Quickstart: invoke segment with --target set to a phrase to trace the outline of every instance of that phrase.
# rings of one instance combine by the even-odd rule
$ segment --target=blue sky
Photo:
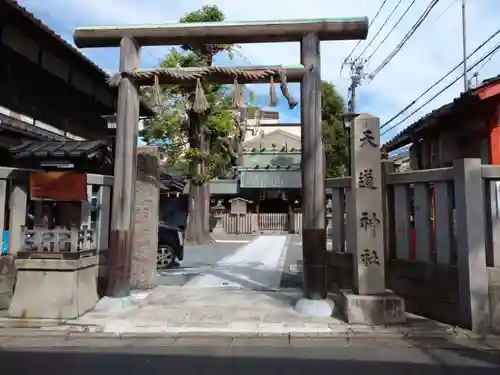
[[[368,112],[380,117],[382,122],[390,118],[445,74],[460,61],[462,53],[460,0],[440,0],[422,26],[385,69],[380,72],[372,81],[364,83],[358,90],[357,112]],[[186,13],[208,3],[199,0],[168,1],[150,0],[146,2],[137,0],[21,0],[19,2],[38,18],[71,43],[73,30],[78,26],[153,24],[175,22]],[[217,4],[226,15],[228,20],[240,20],[346,17],[367,16],[372,19],[383,0],[309,0],[305,3],[298,0],[276,0],[272,2],[261,0],[247,2],[223,0],[211,0],[210,4]],[[221,65],[289,65],[299,63],[299,48],[297,43],[243,45],[240,56],[231,62],[223,55],[215,62]],[[471,51],[499,27],[500,11],[497,0],[468,0],[468,50]],[[355,45],[354,41],[322,42],[322,77],[334,83],[342,96],[346,97],[349,81],[346,69],[339,75],[342,62]],[[404,19],[368,63],[366,72],[370,73],[390,54],[431,1],[418,0]],[[458,96],[464,84],[460,81],[400,125],[382,137],[385,141],[420,117]],[[80,50],[107,72],[116,72],[118,63],[118,50],[114,48],[100,49],[86,49]],[[367,41],[361,43],[352,56],[357,57],[375,34],[394,8],[398,0],[388,0],[373,25]],[[401,4],[383,30],[363,56],[367,57],[382,40],[412,0],[402,0]],[[143,67],[155,66],[168,51],[166,47],[149,47],[143,49],[142,60]],[[280,99],[279,109],[281,122],[299,122],[300,109],[289,110],[284,99]],[[499,74],[500,52],[478,73],[480,80]],[[454,74],[421,99],[406,114],[411,113],[461,73],[458,69]],[[267,85],[252,85],[258,103],[265,106],[268,89]],[[475,57],[479,57],[500,41],[500,36],[487,45]],[[292,85],[291,91],[298,99],[298,85]]]

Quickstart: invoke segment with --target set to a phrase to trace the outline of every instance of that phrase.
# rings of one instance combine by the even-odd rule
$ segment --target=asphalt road
[[[166,270],[159,270],[155,281],[159,285],[181,286],[195,277],[203,273],[204,269],[211,267],[223,258],[232,254],[239,248],[246,245],[246,243],[225,242],[223,243],[215,243],[204,245],[186,245],[184,249],[184,258],[179,267]],[[250,241],[252,238],[240,237],[233,240]]]
[[[56,347],[33,349],[0,349],[0,366],[2,374],[30,375],[34,374],[69,375],[81,375],[85,374],[100,375],[180,374],[255,375],[281,375],[328,374],[349,375],[357,373],[375,375],[399,374],[412,375],[462,375],[467,374],[498,375],[500,370],[500,357],[498,352],[484,352],[473,350],[460,350],[385,347],[379,346],[345,347],[284,348],[276,347],[165,347],[104,347],[94,348]]]
[[[232,254],[239,248],[246,245],[246,243],[219,242],[207,245],[192,246],[188,244],[185,248],[185,257],[180,266],[169,270],[160,270],[155,282],[159,285],[182,286],[194,278],[202,274],[208,268],[214,265],[223,258]],[[280,287],[283,288],[301,288],[302,282],[301,268],[302,260],[302,238],[300,234],[289,235],[287,254],[284,263]],[[230,236],[225,240],[250,241],[256,238],[256,236]]]

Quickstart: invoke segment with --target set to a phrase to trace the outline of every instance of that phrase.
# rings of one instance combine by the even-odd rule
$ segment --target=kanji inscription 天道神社
[[[370,266],[371,265],[380,265],[380,263],[378,255],[376,251],[367,249],[364,249],[360,256],[360,260],[362,264],[366,267]]]
[[[362,137],[360,138],[361,146],[363,146],[367,144],[373,147],[377,147],[379,145],[378,144],[375,140],[372,130],[368,129],[365,129],[362,134]]]
[[[368,229],[372,229],[373,236],[375,237],[376,235],[376,231],[378,227],[381,223],[380,220],[375,212],[374,212],[370,214],[367,212],[362,212],[360,220],[360,227],[367,231]]]
[[[374,184],[373,170],[371,169],[364,169],[363,171],[359,173],[358,184],[359,187],[367,188],[372,189],[377,189],[377,188]]]
[[[382,294],[385,290],[384,267],[384,238],[383,225],[381,173],[379,119],[366,114],[361,114],[354,119],[351,130],[351,169],[352,173],[351,182],[351,205],[356,223],[352,222],[349,224],[357,226],[351,233],[352,237],[351,241],[355,257],[355,283],[358,294]]]

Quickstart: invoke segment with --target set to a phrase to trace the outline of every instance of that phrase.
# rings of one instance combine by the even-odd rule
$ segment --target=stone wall
[[[489,293],[491,324],[491,330],[495,333],[500,334],[500,267],[493,268],[488,268]]]
[[[392,259],[387,262],[386,271],[386,286],[398,295],[404,298],[407,312],[413,313],[450,324],[457,325],[466,326],[468,323],[463,321],[458,314],[458,272],[456,267],[415,261],[409,261]]]
[[[328,271],[328,278],[332,291],[337,291],[340,289],[353,289],[354,285],[353,284],[354,280],[353,271],[353,259],[352,254],[346,253],[340,253],[328,252],[328,260],[329,264]]]
[[[16,257],[5,255],[0,257],[0,310],[4,310],[9,308],[14,290],[16,279],[16,271],[14,262]]]
[[[97,291],[100,298],[104,297],[106,294],[108,286],[108,267],[109,249],[103,249],[98,252],[98,268]]]
[[[136,217],[134,239],[134,246],[132,264],[132,288],[149,288],[153,286],[153,280],[156,274],[156,265],[158,241],[159,209],[160,194],[159,189],[158,171],[159,153],[157,147],[138,147],[138,159],[136,193]]]

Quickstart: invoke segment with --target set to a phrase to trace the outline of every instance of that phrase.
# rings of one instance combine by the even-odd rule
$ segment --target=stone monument
[[[153,280],[156,274],[157,262],[159,217],[160,183],[158,177],[158,165],[159,153],[157,147],[139,147],[138,151],[136,193],[136,201],[135,224],[133,254],[131,276],[131,283],[133,288],[146,289],[153,287]]]
[[[342,306],[344,314],[349,323],[378,324],[399,323],[406,320],[404,300],[385,289],[385,262],[382,193],[382,176],[380,152],[380,139],[379,118],[366,114],[361,114],[352,121],[350,142],[351,156],[351,186],[348,206],[351,211],[349,217],[348,227],[350,247],[353,252],[354,291],[343,291],[342,296]]]

